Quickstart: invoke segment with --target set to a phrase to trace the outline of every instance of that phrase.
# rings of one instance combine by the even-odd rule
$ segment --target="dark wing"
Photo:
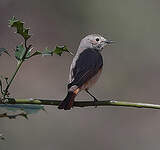
[[[102,68],[103,64],[103,60],[101,54],[95,49],[87,49],[83,51],[79,56],[76,62],[75,66],[72,71],[73,71],[73,76],[74,80],[69,84],[68,83],[68,88],[69,88],[74,85],[78,85],[76,86],[80,87],[95,75],[99,70],[100,69]]]

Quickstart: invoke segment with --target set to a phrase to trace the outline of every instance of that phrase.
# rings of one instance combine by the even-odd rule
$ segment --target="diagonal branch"
[[[74,107],[81,107],[98,106],[117,106],[128,107],[145,108],[160,109],[160,105],[156,104],[141,103],[137,102],[138,103],[134,102],[120,101],[114,100],[106,100],[102,101],[95,102],[91,101],[76,101],[75,100]],[[61,100],[54,100],[38,99],[19,99],[11,98],[7,98],[8,104],[27,104],[44,105],[53,105],[58,106],[60,104]]]

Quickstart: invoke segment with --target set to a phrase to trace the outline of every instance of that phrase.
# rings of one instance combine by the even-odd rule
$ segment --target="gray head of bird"
[[[109,40],[98,34],[90,34],[92,35],[88,35],[81,40],[80,44],[79,49],[83,49],[92,48],[99,50],[100,52],[105,46],[110,45],[115,42],[111,40]]]

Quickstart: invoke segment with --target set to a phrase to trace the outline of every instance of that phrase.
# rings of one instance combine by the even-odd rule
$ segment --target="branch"
[[[141,108],[145,108],[160,109],[160,105],[156,104],[141,103],[137,102],[138,103],[134,102],[118,101],[116,100],[107,100],[103,101],[100,101],[96,102],[90,101],[75,101],[74,103],[74,107],[81,107],[98,106],[115,106],[132,107]],[[7,104],[28,104],[45,105],[53,105],[58,106],[60,104],[61,100],[54,100],[38,99],[19,99],[11,98],[7,98]]]

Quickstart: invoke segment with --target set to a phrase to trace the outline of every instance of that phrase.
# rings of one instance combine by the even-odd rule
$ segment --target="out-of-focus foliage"
[[[0,138],[1,140],[5,140],[5,138],[3,134],[1,132],[0,134]]]
[[[15,114],[11,114],[5,113],[0,114],[0,118],[4,118],[15,119],[19,116],[21,116],[25,118],[25,119],[29,119],[28,118],[27,114],[22,112],[22,113]]]
[[[44,110],[44,106],[39,105],[35,105],[27,104],[28,105],[24,104],[26,105],[20,104],[13,104],[15,105],[11,104],[0,104],[0,108],[2,109],[3,107],[4,111],[7,110],[13,112],[23,111],[24,112],[28,114],[31,114],[36,113],[42,110]]]

